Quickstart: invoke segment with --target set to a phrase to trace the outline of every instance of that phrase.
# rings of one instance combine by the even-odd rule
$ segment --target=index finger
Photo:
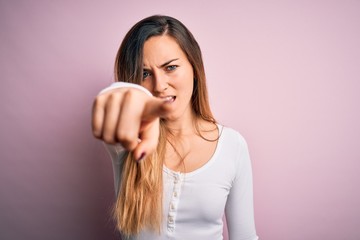
[[[159,99],[161,98],[152,98],[148,101],[146,102],[142,116],[142,121],[145,122],[151,122],[155,120],[157,118],[161,117],[169,110],[169,106],[168,104],[171,100],[170,96],[169,98]]]

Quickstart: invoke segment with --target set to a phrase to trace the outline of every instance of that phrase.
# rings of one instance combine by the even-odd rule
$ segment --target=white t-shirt
[[[220,137],[215,152],[209,161],[204,165],[195,171],[188,173],[175,172],[163,166],[163,216],[162,231],[160,235],[154,232],[143,230],[138,236],[134,236],[129,239],[148,240],[163,240],[167,239],[182,240],[219,240],[223,239],[223,216],[225,211],[230,240],[258,240],[255,228],[253,208],[253,198],[252,175],[251,164],[247,145],[243,137],[239,133],[232,129],[225,127],[219,125]],[[120,145],[106,145],[112,159],[116,193],[120,183],[121,175],[121,165],[123,157],[126,153]]]

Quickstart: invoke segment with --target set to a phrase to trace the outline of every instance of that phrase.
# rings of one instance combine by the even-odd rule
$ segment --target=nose
[[[154,87],[153,91],[158,94],[158,93],[162,93],[168,89],[169,85],[167,76],[166,76],[163,74],[156,74],[154,77],[153,81],[154,81],[153,85]]]

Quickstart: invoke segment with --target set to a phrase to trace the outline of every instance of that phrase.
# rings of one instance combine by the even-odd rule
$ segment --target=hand
[[[133,152],[135,159],[140,159],[156,150],[159,134],[159,118],[166,112],[167,108],[166,99],[159,99],[148,95],[140,90],[132,88],[118,88],[101,94],[97,96],[93,104],[92,121],[92,128],[94,136],[110,144],[120,143],[126,149]]]

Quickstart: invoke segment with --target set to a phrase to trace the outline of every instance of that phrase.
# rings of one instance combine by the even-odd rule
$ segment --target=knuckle
[[[104,95],[98,95],[94,100],[93,106],[95,107],[99,107],[99,106],[103,105],[104,102],[106,98]]]
[[[110,134],[105,134],[102,136],[102,140],[107,143],[110,144],[114,144],[115,142],[114,137]]]
[[[108,98],[109,98],[109,101],[116,101],[120,99],[122,94],[123,93],[118,92],[114,92],[110,94]]]
[[[117,141],[118,140],[121,142],[126,142],[130,141],[131,138],[129,133],[125,131],[120,131],[122,132],[118,132],[116,136],[117,137]]]
[[[109,95],[106,101],[106,106],[107,108],[111,106],[112,106],[120,101],[121,97],[120,95],[116,93],[111,93],[113,94]]]
[[[135,98],[134,97],[134,91],[130,90],[127,90],[124,94],[124,98],[127,100]]]
[[[127,150],[132,151],[136,148],[137,144],[134,142],[128,142],[126,146],[124,146]]]
[[[94,113],[91,124],[92,131],[93,135],[97,138],[100,138],[101,136],[102,128],[100,120],[98,120]]]
[[[136,147],[137,143],[136,138],[130,132],[126,131],[121,131],[123,132],[118,132],[116,136],[117,141],[123,145],[126,149],[131,151],[132,150]]]
[[[103,105],[99,102],[101,101],[97,99],[96,98],[93,104],[93,114],[94,114],[100,110],[101,109],[103,108],[101,106]]]
[[[134,89],[135,88],[131,89],[128,89],[124,94],[124,95],[126,98],[127,99],[142,99],[147,96],[147,95],[140,90],[138,89]]]
[[[99,130],[100,129],[98,129],[94,127],[92,130],[93,136],[96,138],[101,138],[101,134]]]

